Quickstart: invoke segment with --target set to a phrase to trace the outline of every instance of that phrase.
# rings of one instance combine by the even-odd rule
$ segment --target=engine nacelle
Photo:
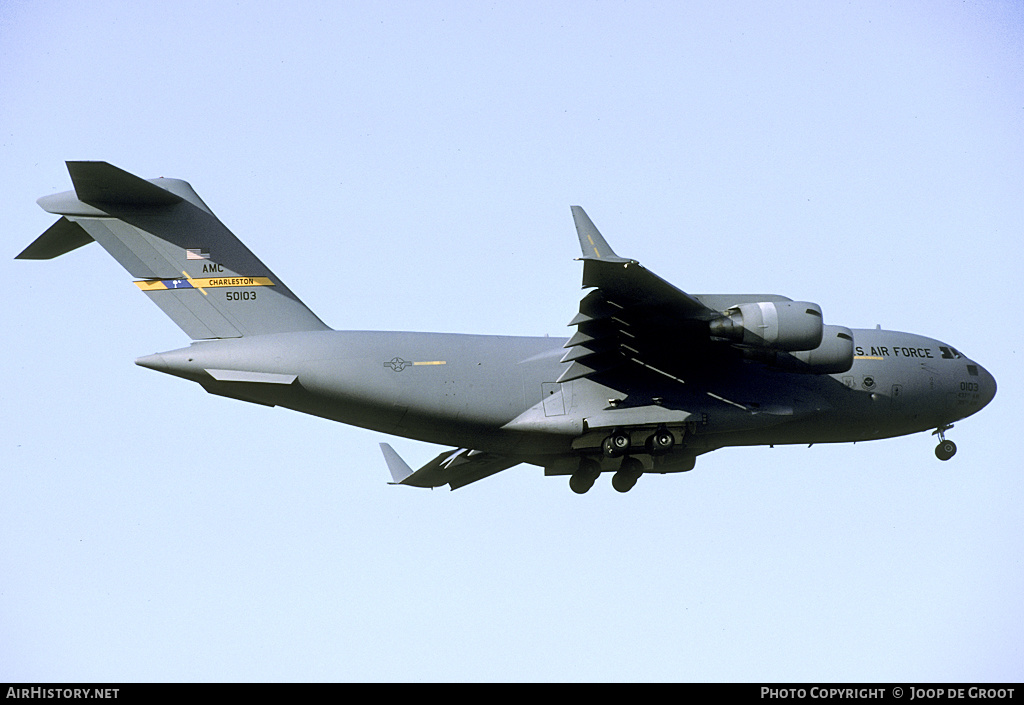
[[[852,330],[841,326],[824,325],[821,344],[812,350],[787,352],[762,348],[744,348],[743,355],[747,359],[766,364],[783,371],[807,374],[836,374],[845,372],[852,367],[854,359],[854,344]]]
[[[807,372],[818,374],[836,374],[848,371],[853,366],[854,356],[854,344],[852,331],[844,326],[824,325],[821,345],[812,350],[791,352],[792,356],[808,366]]]
[[[812,351],[821,345],[824,325],[821,309],[816,303],[784,301],[780,302],[762,302],[741,304],[726,310],[722,317],[711,321],[710,332],[712,336],[747,345],[787,351]]]

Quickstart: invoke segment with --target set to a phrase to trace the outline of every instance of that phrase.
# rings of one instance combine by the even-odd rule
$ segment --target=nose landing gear
[[[955,443],[945,438],[944,434],[946,430],[952,428],[952,424],[947,426],[941,426],[934,431],[932,435],[937,435],[939,439],[939,443],[935,450],[935,454],[938,459],[943,461],[947,461],[955,455],[957,449]]]

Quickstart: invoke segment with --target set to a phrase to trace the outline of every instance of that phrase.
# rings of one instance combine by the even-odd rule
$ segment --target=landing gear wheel
[[[596,478],[586,477],[575,474],[570,477],[569,484],[571,490],[577,494],[584,494],[592,488]]]
[[[628,492],[636,483],[638,479],[643,472],[643,466],[641,462],[635,458],[627,458],[623,460],[621,468],[612,476],[612,484],[614,489],[621,493]]]
[[[605,456],[611,458],[619,457],[627,453],[630,447],[630,438],[628,434],[618,431],[616,431],[604,439],[602,445],[602,449]]]
[[[573,492],[579,494],[583,494],[590,490],[601,473],[601,468],[598,462],[589,458],[583,458],[580,462],[579,466],[576,472],[572,474],[569,481],[569,485]]]
[[[955,455],[957,449],[955,444],[949,440],[942,440],[936,448],[935,450],[935,454],[938,459],[943,461],[947,461]]]
[[[660,455],[670,452],[675,443],[675,438],[671,431],[664,427],[659,429],[647,439],[646,446],[649,453],[653,455]]]

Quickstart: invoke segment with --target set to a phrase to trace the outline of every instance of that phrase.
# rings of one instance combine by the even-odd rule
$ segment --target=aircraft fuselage
[[[286,408],[398,436],[496,453],[541,456],[571,452],[573,441],[594,426],[590,421],[612,406],[619,410],[625,405],[673,410],[688,447],[697,453],[733,445],[844,442],[885,438],[946,426],[981,409],[995,395],[995,381],[985,369],[940,341],[900,331],[855,329],[855,361],[850,371],[831,375],[810,375],[779,371],[752,361],[741,375],[695,377],[626,395],[586,379],[557,384],[566,339],[396,332],[336,331],[286,333],[193,343],[190,347],[140,358],[137,364],[198,382],[211,393]],[[517,424],[516,420],[532,413],[533,422]],[[643,398],[648,391],[658,399]]]
[[[18,259],[51,260],[95,241],[136,278],[135,285],[195,342],[190,347],[140,358],[137,364],[195,381],[211,393],[261,404],[275,405],[388,434],[454,447],[414,471],[386,442],[380,447],[395,485],[459,488],[524,462],[542,466],[548,475],[570,475],[571,490],[586,493],[603,471],[613,472],[612,486],[627,492],[643,473],[687,472],[698,455],[726,446],[864,441],[935,429],[940,439],[935,456],[948,461],[957,449],[943,434],[955,421],[977,412],[993,398],[997,387],[991,374],[941,341],[907,333],[847,328],[826,322],[821,305],[773,294],[691,295],[613,249],[580,206],[570,206],[581,250],[583,294],[569,339],[401,332],[333,331],[220,221],[187,182],[173,179],[142,179],[105,162],[67,162],[74,190],[43,197],[38,204],[60,218],[18,255]]]

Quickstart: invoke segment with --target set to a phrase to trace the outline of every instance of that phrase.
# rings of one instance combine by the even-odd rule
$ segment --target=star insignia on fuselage
[[[396,356],[391,360],[383,363],[384,366],[389,367],[396,372],[402,372],[407,366],[411,366],[413,363]]]

